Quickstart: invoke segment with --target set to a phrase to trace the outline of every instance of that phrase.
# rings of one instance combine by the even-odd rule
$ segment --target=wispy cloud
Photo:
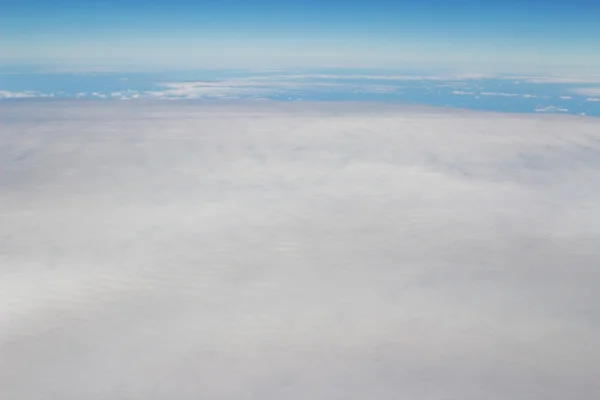
[[[583,74],[581,75],[558,75],[536,76],[525,76],[513,77],[513,79],[517,79],[524,82],[544,84],[549,83],[600,83],[600,74]]]
[[[580,88],[574,89],[574,93],[575,92],[581,95],[594,96],[599,96],[600,98],[600,85],[596,87]]]

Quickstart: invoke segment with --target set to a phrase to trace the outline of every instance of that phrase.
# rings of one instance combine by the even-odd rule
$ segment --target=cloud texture
[[[0,164],[0,398],[19,400],[48,399],[410,399],[513,400],[590,399],[600,397],[600,296],[597,289],[600,278],[600,120],[573,116],[476,113],[365,104],[301,104],[265,102],[39,102],[1,103]]]

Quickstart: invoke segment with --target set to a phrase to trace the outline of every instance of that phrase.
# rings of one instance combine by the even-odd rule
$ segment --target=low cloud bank
[[[597,288],[600,277],[600,120],[577,116],[495,114],[384,105],[256,102],[71,102],[1,103],[0,166],[0,398],[13,399],[336,399],[590,399],[600,397],[600,295]]]

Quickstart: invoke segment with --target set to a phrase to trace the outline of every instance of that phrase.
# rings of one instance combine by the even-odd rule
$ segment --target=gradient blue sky
[[[4,63],[19,62],[47,63],[57,62],[67,65],[135,65],[149,67],[192,67],[261,68],[338,66],[353,67],[390,67],[410,65],[487,65],[497,69],[530,67],[548,68],[566,66],[600,69],[600,0],[545,1],[533,0],[482,1],[478,0],[353,0],[308,0],[300,1],[278,0],[169,0],[0,0],[0,58]]]

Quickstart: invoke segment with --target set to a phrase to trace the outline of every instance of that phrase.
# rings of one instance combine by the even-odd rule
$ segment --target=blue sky
[[[414,65],[453,65],[486,66],[498,70],[507,69],[567,67],[600,68],[600,2],[591,0],[559,1],[523,0],[519,1],[433,0],[408,1],[372,0],[306,0],[302,1],[244,0],[199,1],[181,0],[55,0],[1,0],[3,11],[0,15],[0,57],[3,62],[59,63],[77,65],[121,65],[185,67],[309,67],[329,66],[380,67]]]

